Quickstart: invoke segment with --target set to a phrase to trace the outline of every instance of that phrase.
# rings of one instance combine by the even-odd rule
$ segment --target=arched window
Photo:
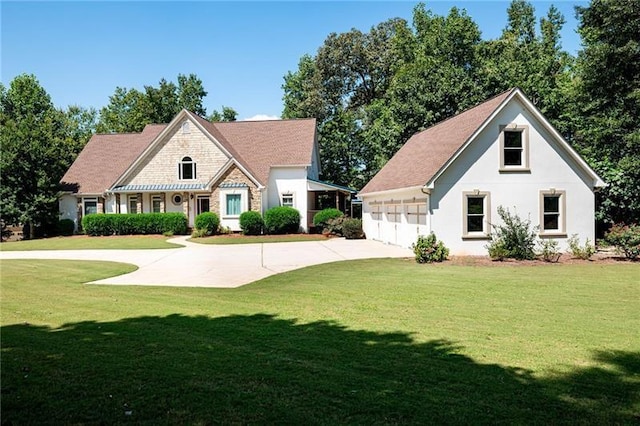
[[[186,156],[182,158],[182,159],[178,166],[178,172],[180,180],[196,180],[196,164],[191,157]]]

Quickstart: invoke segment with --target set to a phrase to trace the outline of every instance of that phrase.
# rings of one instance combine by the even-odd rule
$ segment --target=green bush
[[[265,232],[268,234],[280,234],[295,233],[299,232],[300,224],[300,213],[294,208],[287,206],[281,206],[279,207],[274,207],[266,211],[264,215]]]
[[[239,220],[239,224],[243,234],[246,235],[261,235],[264,227],[264,222],[260,213],[255,211],[245,211],[240,215]]]
[[[364,233],[362,227],[362,222],[360,219],[346,218],[342,224],[342,235],[347,239],[360,239],[364,238]]]
[[[547,262],[555,263],[559,261],[561,254],[558,247],[558,242],[553,239],[544,239],[539,242],[540,247],[539,254],[542,259]]]
[[[411,245],[411,247],[415,255],[415,259],[417,263],[426,263],[441,262],[447,259],[449,253],[449,249],[445,247],[442,241],[438,241],[435,234],[432,232],[427,236],[419,236],[417,242]]]
[[[75,229],[75,225],[73,220],[69,219],[62,219],[58,221],[57,228],[58,234],[64,236],[69,236],[73,235]]]
[[[537,237],[535,229],[531,229],[530,220],[523,220],[515,213],[512,215],[509,210],[499,206],[497,210],[499,215],[503,222],[501,225],[493,225],[492,242],[486,247],[492,259],[512,258],[520,260],[530,260],[535,259],[536,255],[534,250]]]
[[[328,233],[333,235],[342,236],[343,234],[343,225],[347,218],[346,216],[338,216],[340,217],[333,218],[328,220],[323,230],[323,233]]]
[[[579,238],[577,234],[573,234],[568,240],[569,250],[573,257],[580,259],[587,260],[591,258],[595,252],[595,247],[591,244],[589,239],[587,238],[584,246],[580,246]]]
[[[637,259],[640,255],[640,225],[633,224],[629,225],[620,224],[616,224],[605,234],[605,240],[610,244],[615,246],[618,251],[624,253],[625,257],[629,259]]]
[[[84,233],[91,236],[122,235],[145,234],[163,234],[170,231],[174,234],[186,234],[188,222],[186,216],[182,213],[145,213],[143,214],[92,214],[84,216],[82,220],[82,225]]]
[[[313,221],[314,226],[322,230],[323,230],[327,227],[329,220],[338,218],[343,216],[343,213],[339,210],[335,208],[327,208],[322,210],[315,214]]]
[[[205,235],[213,235],[217,233],[219,228],[220,222],[219,218],[217,214],[212,212],[204,212],[196,216],[195,221],[195,227],[197,230],[204,231]]]

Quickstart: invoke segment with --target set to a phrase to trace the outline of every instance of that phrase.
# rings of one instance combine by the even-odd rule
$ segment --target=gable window
[[[473,192],[463,192],[463,238],[488,238],[490,233],[490,193],[474,190]]]
[[[239,216],[241,213],[241,194],[226,194],[226,204],[225,202],[226,207],[225,211],[227,216]]]
[[[524,125],[509,124],[505,126],[501,126],[500,135],[500,171],[529,171],[529,159],[528,126]]]
[[[83,211],[85,216],[91,214],[96,214],[97,212],[97,198],[83,198],[83,205],[84,203]]]
[[[162,211],[162,197],[159,195],[153,195],[152,198],[152,212],[157,213],[161,213]]]
[[[135,214],[139,213],[138,212],[138,207],[137,209],[138,204],[137,197],[136,195],[132,195],[128,196],[128,213]]]
[[[281,195],[281,205],[283,206],[294,207],[294,194],[292,193],[286,193]]]
[[[565,192],[552,189],[548,191],[541,191],[540,196],[540,235],[565,235]]]
[[[191,157],[185,156],[178,165],[178,172],[180,180],[196,180],[196,164]]]
[[[190,132],[190,128],[189,123],[190,122],[186,121],[181,124],[182,133],[185,134],[189,134]]]

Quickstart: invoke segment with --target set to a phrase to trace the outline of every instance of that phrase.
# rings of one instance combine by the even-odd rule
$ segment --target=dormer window
[[[186,156],[182,158],[182,159],[178,166],[178,174],[180,180],[196,180],[196,164],[191,157]]]
[[[524,125],[511,124],[500,126],[500,171],[529,171],[529,155],[528,132],[528,126]]]

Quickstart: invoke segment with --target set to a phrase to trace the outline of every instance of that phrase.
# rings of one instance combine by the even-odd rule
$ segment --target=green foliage
[[[322,229],[326,228],[326,226],[329,220],[343,216],[343,213],[339,209],[333,208],[326,208],[316,213],[313,219],[314,226]]]
[[[58,221],[57,230],[59,235],[66,236],[68,236],[73,235],[75,228],[75,224],[73,220],[69,219],[63,219]]]
[[[231,122],[236,121],[237,117],[237,111],[230,107],[222,106],[221,112],[214,110],[212,114],[208,118],[209,121],[214,122]]]
[[[264,225],[264,221],[260,213],[256,211],[246,211],[240,214],[239,220],[239,224],[243,234],[246,235],[261,235],[263,231]]]
[[[535,259],[535,253],[534,249],[537,237],[535,229],[532,229],[530,220],[523,220],[516,213],[512,214],[502,206],[498,206],[497,210],[503,224],[496,225],[492,225],[493,229],[491,242],[487,247],[489,254],[492,258],[512,258],[520,260],[530,260]]]
[[[342,215],[337,217],[329,219],[328,220],[323,230],[323,233],[326,233],[339,236],[343,236],[343,225],[347,218],[346,216]]]
[[[427,236],[419,236],[417,242],[411,245],[411,247],[415,255],[415,259],[417,263],[426,263],[441,262],[447,259],[450,250],[444,246],[443,242],[438,240],[435,234],[432,232]]]
[[[579,238],[577,234],[573,234],[568,240],[569,250],[573,257],[584,260],[587,260],[591,258],[595,252],[595,247],[587,237],[584,246],[580,246]]]
[[[348,218],[342,223],[342,235],[347,239],[361,239],[365,238],[365,236],[362,227],[362,222],[360,219]]]
[[[557,241],[553,239],[544,239],[539,241],[539,247],[540,245],[539,254],[545,262],[557,263],[561,255],[558,245]]]
[[[264,215],[264,219],[265,225],[264,229],[267,234],[280,234],[295,233],[299,232],[301,216],[297,209],[287,206],[278,206],[267,210]]]
[[[208,236],[206,229],[200,229],[196,228],[192,230],[191,237],[194,238],[203,238],[207,236]]]
[[[609,244],[616,246],[617,250],[623,253],[627,259],[637,259],[640,255],[640,225],[633,224],[629,225],[619,224],[615,224],[604,237]]]
[[[82,218],[82,227],[85,234],[92,236],[124,235],[145,234],[162,234],[166,232],[170,232],[181,235],[186,234],[188,222],[186,216],[182,213],[145,213],[143,214],[93,214],[87,215]]]
[[[197,230],[204,231],[205,235],[212,235],[217,233],[219,228],[220,222],[219,218],[217,214],[213,212],[204,212],[196,216],[195,221],[195,227]]]

